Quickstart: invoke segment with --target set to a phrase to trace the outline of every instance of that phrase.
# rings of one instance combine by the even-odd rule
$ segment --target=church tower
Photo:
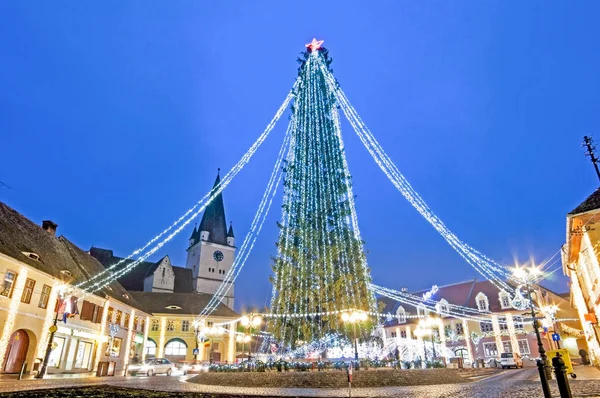
[[[233,228],[231,224],[228,231],[226,220],[222,195],[220,192],[205,209],[199,226],[194,228],[189,240],[189,246],[187,250],[187,257],[186,268],[192,269],[193,279],[193,285],[196,292],[214,294],[225,278],[234,261],[235,255],[234,237]],[[234,302],[234,284],[222,300],[228,307],[233,308]],[[219,173],[213,185],[214,192],[220,182]]]

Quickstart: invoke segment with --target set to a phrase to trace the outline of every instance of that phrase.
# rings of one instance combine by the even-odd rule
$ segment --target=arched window
[[[165,356],[185,356],[187,351],[187,346],[185,342],[183,340],[179,339],[171,339],[165,346]]]
[[[148,338],[145,349],[146,353],[146,357],[155,357],[156,355],[156,351],[157,345],[155,341],[150,338]]]
[[[499,294],[499,301],[502,309],[506,309],[511,308],[511,303],[509,294],[506,291],[502,290]]]
[[[489,301],[487,297],[484,293],[481,292],[477,294],[476,299],[476,304],[480,312],[481,311],[488,311],[489,309]]]
[[[446,299],[441,299],[437,305],[437,309],[439,314],[443,316],[448,316],[449,314],[449,304]]]
[[[399,306],[396,312],[398,323],[405,323],[406,321],[406,314],[405,309],[401,306]]]

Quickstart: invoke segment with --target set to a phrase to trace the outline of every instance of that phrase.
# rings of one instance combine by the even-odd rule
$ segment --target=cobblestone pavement
[[[181,391],[249,395],[255,395],[321,397],[336,397],[347,396],[347,389],[289,389],[267,388],[246,388],[200,385],[186,382],[188,377],[176,377],[156,376],[154,377],[128,377],[69,379],[27,380],[0,380],[0,392],[20,391],[33,389],[66,388],[78,386],[107,384],[123,387],[170,391]],[[471,383],[447,385],[400,387],[370,388],[352,389],[352,397],[429,397],[452,398],[457,396],[464,397],[491,397],[530,398],[543,397],[535,369],[527,369],[519,371],[515,370],[502,372],[497,376]],[[600,379],[596,380],[571,380],[571,386],[574,397],[600,397]],[[553,397],[559,397],[555,382],[551,382]]]

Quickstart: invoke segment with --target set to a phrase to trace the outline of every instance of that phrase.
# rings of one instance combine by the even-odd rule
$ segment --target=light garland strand
[[[200,213],[204,210],[209,203],[224,189],[250,160],[254,154],[266,139],[288,106],[293,97],[293,92],[298,83],[297,79],[291,91],[289,92],[273,118],[259,137],[233,168],[224,176],[219,185],[208,193],[182,216],[161,233],[149,241],[142,247],[136,250],[128,256],[85,281],[81,282],[74,286],[92,293],[104,287],[121,276],[128,272],[163,246],[175,236]],[[93,281],[110,272],[120,265],[135,256],[142,253],[160,239],[166,234],[182,222],[182,226],[178,228],[146,253],[133,262],[128,264],[122,269],[107,277],[103,278],[98,282],[92,283]],[[199,206],[201,210],[197,210]]]

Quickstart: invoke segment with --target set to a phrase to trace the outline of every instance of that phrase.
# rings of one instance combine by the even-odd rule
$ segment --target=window
[[[111,307],[109,307],[107,317],[107,322],[109,322],[109,324],[112,320],[113,312],[114,314],[114,309]]]
[[[464,334],[464,330],[463,325],[462,323],[457,323],[455,326],[456,330],[456,334],[458,335],[462,335]]]
[[[12,294],[17,275],[15,272],[11,271],[6,271],[3,283],[2,288],[0,291],[0,295],[7,297],[12,297]]]
[[[124,319],[124,326],[125,328],[129,328],[130,316],[130,314],[128,313],[126,313]]]
[[[168,320],[167,323],[166,327],[166,331],[167,331],[171,332],[174,331],[174,320]]]
[[[110,356],[113,357],[119,357],[120,355],[121,350],[122,346],[122,339],[120,338],[114,337],[112,343],[112,347],[110,351]]]
[[[51,292],[51,287],[47,285],[43,285],[38,306],[39,308],[43,308],[43,309],[47,308],[48,303],[50,294]]]
[[[36,281],[32,279],[28,278],[27,278],[23,292],[21,299],[21,302],[24,303],[28,304],[30,303]]]
[[[407,332],[404,330],[400,332],[400,337],[406,339],[407,337]]]
[[[155,341],[151,339],[148,339],[146,345],[145,349],[146,351],[146,356],[149,357],[155,357],[156,355],[156,353],[157,345]]]
[[[65,338],[54,336],[53,343],[54,347],[51,352],[48,362],[48,366],[58,368],[60,364],[65,344]]]
[[[134,317],[133,326],[133,330],[138,330],[139,321],[139,317],[135,316]]]
[[[508,331],[507,317],[499,317],[498,319],[499,327],[500,331]],[[507,352],[511,352],[509,351],[504,351]]]
[[[207,327],[210,328],[213,326],[213,322],[212,321],[208,321],[207,323]]]
[[[480,322],[480,326],[481,330],[482,333],[486,333],[493,332],[493,327],[491,322],[487,321],[483,322]]]
[[[77,348],[75,361],[74,368],[79,369],[87,369],[89,365],[91,357],[92,349],[92,344],[88,342],[80,341],[79,340]]]
[[[120,325],[121,325],[121,322],[123,314],[122,311],[118,310],[117,309],[116,316],[115,324]]]
[[[496,343],[485,343],[483,344],[485,356],[491,357],[496,356],[498,355],[498,351],[497,348]]]
[[[476,299],[476,303],[479,310],[480,311],[488,311],[489,309],[489,302],[487,296],[481,292],[477,294]]]
[[[426,316],[426,309],[423,307],[419,307],[417,310],[418,316],[422,317]]]
[[[397,337],[397,333],[395,332],[391,332],[391,336],[392,338],[396,338]]]
[[[437,309],[440,315],[444,316],[448,316],[449,314],[449,304],[445,299],[441,299],[437,306]]]
[[[521,355],[528,354],[530,354],[528,343],[528,341],[526,340],[518,340],[518,344],[519,352]]]
[[[155,331],[154,332],[159,330],[159,320],[155,319],[152,319],[151,322],[151,331]]]
[[[140,328],[142,332],[143,331],[145,330],[145,326],[146,324],[145,319],[143,319],[141,320],[141,324]]]
[[[178,340],[172,340],[167,343],[165,347],[165,356],[185,356],[187,351],[187,345],[181,340],[176,339]],[[215,344],[215,350],[216,348],[216,342]]]
[[[401,305],[397,310],[396,312],[398,323],[405,323],[406,321],[406,313],[403,307]]]
[[[183,320],[182,323],[181,331],[184,332],[188,332],[189,330],[189,321],[187,320]]]
[[[499,293],[499,299],[501,306],[502,309],[512,308],[511,307],[510,297],[507,292],[503,291]]]
[[[510,341],[505,341],[501,344],[503,344],[503,352],[508,353],[509,353],[513,352],[512,347],[512,345]]]
[[[513,316],[513,320],[514,324],[516,330],[521,330],[521,332],[524,328],[523,321],[523,317],[521,316]]]

